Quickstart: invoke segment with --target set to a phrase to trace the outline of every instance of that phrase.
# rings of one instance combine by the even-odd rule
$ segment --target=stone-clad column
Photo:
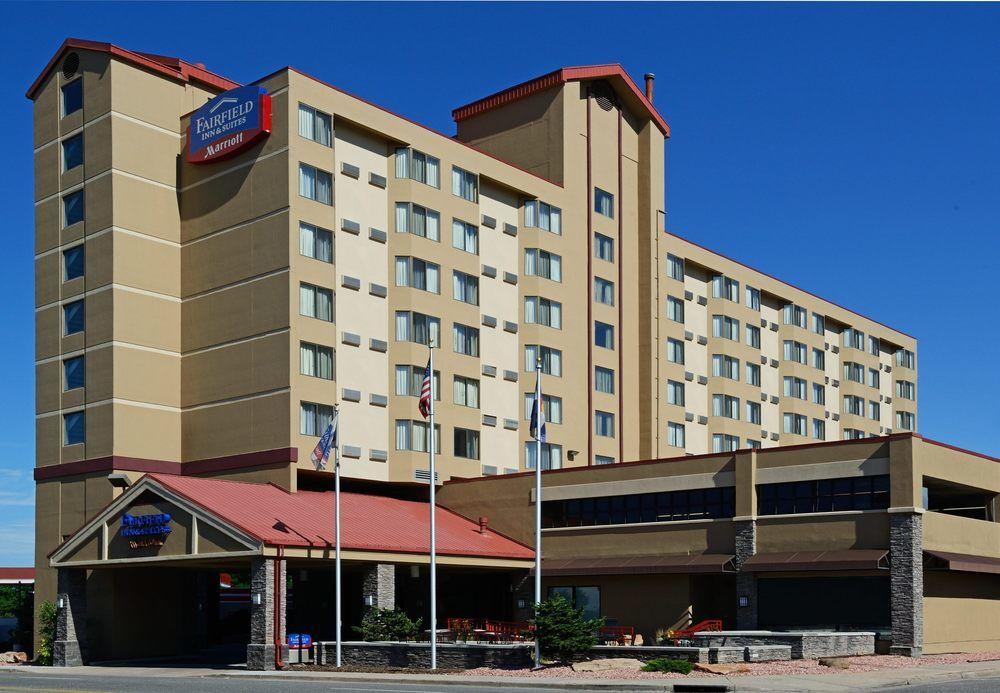
[[[86,617],[86,571],[82,569],[59,568],[57,576],[57,609],[56,636],[53,645],[53,666],[63,667],[82,666],[84,662],[80,640],[85,640],[84,621]]]
[[[923,576],[922,553],[922,514],[911,512],[890,512],[890,591],[892,642],[889,652],[899,655],[917,657],[922,655],[923,633]]]
[[[395,608],[395,566],[391,564],[371,564],[366,569],[363,579],[362,591],[366,605],[390,610]]]
[[[286,659],[287,649],[285,645],[286,595],[286,561],[259,557],[252,560],[251,571],[250,642],[247,649],[247,670],[265,671],[275,669],[275,639],[282,643],[283,661]],[[280,591],[279,603],[275,603],[275,582],[276,570],[278,574],[278,584]],[[277,639],[275,631],[275,612],[277,608],[279,616]]]
[[[736,596],[737,600],[736,617],[736,630],[756,630],[758,626],[758,614],[757,581],[754,573],[743,571],[742,564],[756,553],[756,519],[734,521],[735,533],[735,551],[734,564],[738,571],[736,578]],[[746,597],[746,606],[741,605],[740,600]]]

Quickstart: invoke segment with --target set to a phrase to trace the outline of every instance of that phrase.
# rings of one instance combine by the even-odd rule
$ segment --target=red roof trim
[[[73,48],[107,53],[133,64],[185,82],[196,81],[223,91],[240,86],[238,82],[230,80],[206,69],[202,66],[189,63],[181,59],[131,51],[110,43],[71,38],[67,38],[53,56],[26,92],[26,98],[34,99],[41,85],[66,51]]]
[[[565,67],[508,88],[453,110],[452,115],[454,120],[458,122],[511,103],[531,95],[571,81],[616,77],[621,78],[632,93],[640,102],[650,117],[665,137],[670,137],[670,129],[665,120],[620,64]]]

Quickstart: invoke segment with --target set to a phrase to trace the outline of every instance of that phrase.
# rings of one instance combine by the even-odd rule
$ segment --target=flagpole
[[[536,459],[535,482],[535,596],[536,612],[535,635],[535,667],[541,667],[541,651],[537,615],[541,602],[542,585],[541,570],[541,563],[542,559],[541,544],[542,471],[542,436],[543,416],[540,381],[542,364],[540,356],[536,362],[536,388],[534,405],[536,409],[535,454]]]
[[[429,496],[430,510],[430,539],[429,543],[430,551],[429,557],[430,565],[430,628],[431,670],[435,670],[437,666],[436,571],[436,490],[434,405],[435,399],[433,354],[434,344],[431,338],[429,345],[430,394],[429,409],[429,460],[430,492]]]
[[[341,433],[338,412],[339,405],[334,406],[334,416],[338,417],[335,452],[335,581],[336,585],[335,594],[336,666],[339,669],[342,665],[342,598],[341,547],[340,470],[340,445]]]

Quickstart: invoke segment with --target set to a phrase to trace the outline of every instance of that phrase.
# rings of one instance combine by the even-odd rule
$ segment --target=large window
[[[457,219],[453,219],[453,246],[466,252],[478,255],[479,251],[479,230],[478,226]]]
[[[807,310],[801,307],[793,304],[785,304],[783,311],[783,322],[787,325],[794,325],[803,328],[807,328]]]
[[[667,276],[670,278],[682,281],[684,280],[685,267],[684,266],[684,259],[668,253],[666,264]]]
[[[84,300],[77,300],[63,305],[63,335],[70,335],[84,331],[85,327],[85,305]]]
[[[889,508],[889,475],[884,475],[764,484],[757,485],[758,515],[776,515],[878,509]]]
[[[685,406],[685,384],[682,382],[671,380],[667,380],[667,403],[672,405],[681,406]]]
[[[878,421],[880,420],[880,403],[876,401],[869,400],[868,405],[868,417],[873,420]]]
[[[721,275],[715,275],[712,279],[712,292],[713,298],[723,298],[730,301],[738,303],[740,301],[739,288],[740,286],[738,281]]]
[[[548,204],[538,200],[529,200],[525,202],[524,209],[525,227],[530,227],[539,228],[561,236],[561,210]]]
[[[438,212],[418,205],[404,202],[397,202],[395,209],[395,225],[397,233],[409,233],[435,241],[440,241],[440,216]]]
[[[898,349],[895,353],[895,361],[898,366],[911,369],[915,368],[915,354],[911,350],[905,349]]]
[[[440,319],[413,311],[395,311],[396,340],[429,345],[432,341],[435,346],[440,346]]]
[[[69,358],[63,360],[63,386],[65,391],[81,388],[85,386],[85,356],[78,356]]]
[[[760,311],[760,293],[759,289],[747,285],[745,288],[746,301],[745,302],[746,306],[754,310]]]
[[[808,435],[807,427],[808,423],[807,417],[801,414],[787,413],[783,413],[783,433],[794,434],[804,436]]]
[[[712,359],[712,375],[715,377],[724,377],[736,381],[740,380],[740,360],[731,356],[720,354],[713,354]]]
[[[712,439],[712,443],[713,453],[737,451],[740,447],[740,440],[739,436],[724,434],[713,434]]]
[[[453,296],[456,300],[473,305],[479,305],[479,281],[478,277],[455,270],[453,272]]]
[[[454,401],[456,405],[474,408],[479,408],[479,394],[480,384],[478,379],[471,378],[454,375],[453,389]]]
[[[614,262],[614,241],[612,238],[600,233],[594,232],[594,251],[596,258],[610,262]]]
[[[440,266],[416,257],[398,256],[395,259],[395,282],[397,286],[414,288],[436,294],[440,293]]]
[[[910,431],[914,430],[915,424],[915,415],[911,412],[900,411],[896,413],[896,427],[901,429]]]
[[[684,303],[682,299],[668,295],[666,300],[667,306],[667,318],[679,323],[684,323]]]
[[[746,383],[750,385],[760,387],[761,383],[761,371],[759,365],[747,362],[746,365]]]
[[[719,394],[712,395],[712,415],[716,417],[723,417],[738,420],[740,419],[740,399],[734,396]]]
[[[869,349],[869,353],[876,356],[880,355],[881,350],[880,345],[880,341],[878,337],[869,334],[868,341]]]
[[[852,348],[860,350],[865,350],[865,336],[864,332],[849,327],[845,327],[842,332],[842,342],[844,347]]]
[[[86,434],[85,411],[76,411],[78,412],[67,413],[63,415],[63,444],[67,446],[72,445],[86,443]]]
[[[595,346],[610,349],[614,349],[614,326],[599,321],[595,321],[594,334],[594,340]]]
[[[599,366],[595,366],[595,390],[602,393],[614,394],[615,390],[615,372],[609,368]]]
[[[65,117],[83,108],[83,96],[82,89],[84,79],[80,78],[61,86],[62,100],[62,115]]]
[[[395,149],[395,172],[396,178],[407,178],[421,182],[436,188],[440,188],[440,161],[436,158],[419,151],[403,147]]]
[[[670,362],[682,365],[685,363],[684,344],[682,341],[672,338],[667,338],[667,358]]]
[[[812,388],[812,401],[816,404],[825,405],[825,384],[813,383]]]
[[[667,441],[670,446],[681,448],[685,448],[685,425],[680,423],[668,422],[667,427]]]
[[[330,115],[305,104],[299,103],[299,135],[303,137],[328,147],[332,146],[332,119]]]
[[[843,367],[844,379],[855,383],[863,384],[865,379],[865,369],[862,364],[851,362],[844,362]]]
[[[328,205],[333,205],[332,192],[333,188],[332,181],[332,174],[305,163],[299,163],[299,192],[300,196]]]
[[[541,360],[541,369],[544,374],[558,376],[562,376],[562,353],[560,350],[540,345],[525,345],[525,357],[524,370],[527,372],[534,372],[536,368],[536,364],[539,359]]]
[[[746,419],[748,423],[759,425],[761,424],[761,406],[759,402],[746,401]]]
[[[805,400],[807,397],[807,384],[804,379],[792,376],[783,376],[783,392],[784,396]]]
[[[395,365],[395,394],[401,396],[419,397],[421,393],[425,368],[420,366],[410,365]],[[435,401],[441,401],[440,380],[440,371],[434,370],[432,387]]]
[[[454,195],[461,197],[472,202],[478,202],[478,178],[475,174],[455,166],[453,166],[452,173],[452,190]]]
[[[759,349],[761,346],[761,335],[760,328],[754,325],[746,324],[745,326],[746,340],[746,344],[751,347]]]
[[[305,283],[300,283],[300,315],[311,317],[329,322],[334,322],[333,307],[333,290]]]
[[[333,235],[331,231],[305,222],[300,222],[300,254],[307,257],[329,263],[333,263]]]
[[[614,218],[614,195],[599,188],[594,188],[594,212],[610,218]]]
[[[825,421],[822,419],[818,419],[814,418],[812,421],[813,427],[813,438],[820,440],[825,440]]]
[[[562,446],[554,443],[541,443],[541,467],[542,471],[562,468]],[[536,441],[525,441],[525,468],[533,471],[536,467]]]
[[[594,276],[594,298],[595,302],[601,303],[606,305],[613,306],[615,301],[614,296],[614,283],[609,280]]]
[[[785,340],[783,343],[783,356],[784,360],[803,364],[807,364],[807,346],[803,343],[791,340]]]
[[[880,373],[877,369],[869,368],[868,371],[868,386],[875,388],[880,388]]]
[[[455,457],[476,460],[480,459],[480,431],[454,427],[454,453]]]
[[[62,158],[62,170],[65,172],[83,164],[84,153],[83,140],[83,134],[80,133],[65,139],[61,142]]]
[[[812,352],[812,366],[821,370],[825,370],[825,350],[813,347]]]
[[[300,434],[311,436],[320,436],[325,430],[334,412],[333,406],[309,402],[300,402]]]
[[[563,420],[562,411],[562,398],[557,396],[547,395],[543,394],[542,403],[543,414],[546,422],[556,424],[562,424]],[[534,392],[530,393],[524,393],[524,420],[530,421],[534,403]]]
[[[421,452],[429,452],[429,422],[410,420],[395,420],[395,450]],[[434,428],[434,448],[436,452],[440,452],[440,425],[436,424]]]
[[[713,337],[719,337],[735,341],[740,341],[740,324],[738,320],[724,315],[713,315],[712,321],[713,329]]]
[[[844,413],[859,416],[865,416],[865,401],[863,397],[852,395],[845,395],[843,398],[843,403]]]
[[[80,244],[67,249],[63,251],[63,278],[65,282],[83,276],[85,271],[85,249],[84,244]]]
[[[575,608],[583,610],[583,618],[590,620],[595,620],[601,618],[600,593],[599,587],[593,586],[581,587],[557,586],[548,588],[548,597],[561,596]]]
[[[595,436],[615,438],[615,418],[613,413],[595,410],[595,417],[594,421],[595,429]]]
[[[67,227],[85,220],[85,196],[83,188],[76,191],[63,196],[62,200],[63,218],[63,227]]]
[[[454,323],[453,328],[453,348],[456,353],[477,357],[479,356],[479,329],[474,327],[463,325],[458,323]]]
[[[524,275],[529,276],[537,276],[552,280],[552,281],[561,282],[561,256],[541,249],[533,248],[525,249]]]
[[[319,345],[300,341],[300,374],[330,380],[334,379],[334,351],[332,347]]]
[[[545,528],[612,525],[722,518],[735,517],[735,489],[731,486],[710,488],[548,501],[542,502],[542,523]]]
[[[915,400],[915,385],[913,382],[902,380],[898,380],[896,383],[896,395],[901,398],[911,400]]]
[[[825,335],[825,317],[819,314],[813,313],[812,316],[812,331],[820,335]]]
[[[524,300],[524,323],[529,324],[538,324],[558,329],[562,328],[562,306],[560,302],[537,296],[526,296]]]

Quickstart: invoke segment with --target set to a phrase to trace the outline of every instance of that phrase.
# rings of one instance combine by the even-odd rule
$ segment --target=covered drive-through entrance
[[[286,633],[309,632],[316,639],[333,640],[335,633],[333,597],[333,495],[329,492],[287,492],[278,486],[148,473],[50,554],[51,565],[58,570],[56,666],[74,666],[96,661],[191,656],[244,659],[251,669],[272,669],[286,661]],[[343,638],[352,639],[366,607],[398,608],[428,625],[428,504],[354,492],[342,495]],[[533,563],[533,550],[467,518],[440,507],[436,510],[439,583],[438,623],[453,615],[498,619],[511,618],[514,591]]]

